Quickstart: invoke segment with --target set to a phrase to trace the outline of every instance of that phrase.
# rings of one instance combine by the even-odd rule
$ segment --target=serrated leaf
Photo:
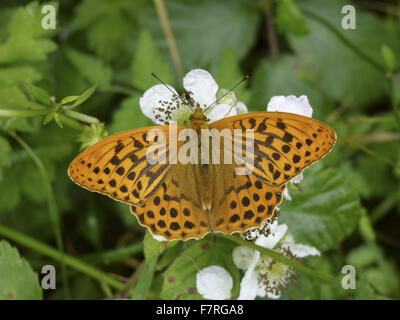
[[[115,59],[119,61],[131,53],[137,39],[139,27],[138,18],[143,12],[144,7],[151,7],[152,3],[146,0],[136,0],[133,6],[131,0],[118,0],[110,2],[109,0],[85,0],[80,3],[77,8],[73,23],[77,30],[84,31],[85,37],[87,38],[89,47],[96,51],[99,56],[108,61]]]
[[[138,89],[145,91],[154,85],[159,84],[159,81],[150,75],[151,72],[155,72],[164,83],[169,84],[173,83],[173,78],[169,64],[165,61],[163,59],[155,45],[151,34],[144,29],[140,34],[138,42],[138,48],[135,52],[131,66],[132,72],[132,84]]]
[[[146,234],[144,240],[144,254],[147,261],[150,262],[156,258],[164,251],[166,247],[166,243],[161,241],[156,240],[149,232],[146,232]]]
[[[8,30],[9,38],[2,44],[0,44],[0,63],[9,63],[23,60],[26,61],[35,61],[44,60],[48,54],[57,48],[55,42],[45,37],[54,35],[54,32],[46,32],[41,26],[42,15],[41,12],[41,5],[37,2],[33,2],[25,6],[17,8],[8,25]]]
[[[43,298],[42,290],[39,285],[38,277],[29,264],[25,259],[20,257],[17,249],[12,247],[7,241],[3,240],[0,243],[0,300],[35,300]]]
[[[304,180],[298,185],[299,189],[289,188],[292,201],[285,200],[280,207],[281,214],[279,218],[280,223],[288,224],[289,230],[296,238],[296,242],[308,244],[317,248],[321,251],[325,251],[339,244],[344,238],[352,233],[357,225],[363,209],[360,204],[357,194],[350,187],[343,176],[337,170],[329,169],[323,169],[321,165],[316,165],[304,171]]]
[[[305,36],[310,32],[307,26],[307,23],[301,11],[298,7],[293,0],[282,0],[277,2],[276,15],[275,21],[280,32],[288,32],[294,36],[300,37]]]
[[[100,87],[106,87],[110,85],[112,78],[112,70],[110,66],[106,65],[103,61],[96,57],[73,49],[68,49],[66,52],[67,57],[69,60],[78,71],[80,73],[92,83],[98,83]]]
[[[39,102],[43,103],[45,105],[49,105],[50,103],[50,94],[45,90],[39,87],[33,85],[27,84],[26,83],[25,87],[29,93],[33,96],[33,98]]]
[[[224,268],[229,272],[233,279],[234,285],[232,291],[232,296],[238,295],[239,290],[240,276],[238,268],[234,264],[232,258],[232,249],[236,246],[233,242],[219,238],[214,235],[210,235],[199,241],[195,241],[190,247],[183,251],[180,255],[168,268],[164,273],[164,281],[161,296],[164,299],[202,299],[202,296],[197,292],[196,285],[196,275],[199,270],[211,265],[218,265]]]

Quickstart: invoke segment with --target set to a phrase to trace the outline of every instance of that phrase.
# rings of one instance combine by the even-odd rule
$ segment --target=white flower
[[[216,300],[225,300],[231,298],[231,292],[233,285],[233,280],[231,276],[228,271],[223,268],[219,266],[213,265],[215,266],[210,266],[203,269],[198,272],[196,278],[196,284],[197,290],[205,299]]]
[[[292,267],[266,256],[255,250],[251,253],[243,247],[234,248],[233,255],[233,260],[236,266],[246,270],[245,274],[241,281],[240,288],[239,300],[254,300],[257,296],[262,297],[267,296],[272,299],[276,299],[280,297],[280,285],[287,286],[290,279],[295,273]],[[294,243],[294,237],[287,233],[287,227],[285,224],[279,225],[275,220],[270,226],[271,233],[267,236],[259,234],[255,242],[255,244],[265,248],[272,249],[286,255],[291,259],[302,258],[311,255],[320,255],[320,252],[315,248],[307,245]],[[246,263],[242,263],[244,259],[248,259]],[[241,258],[240,254],[244,255]]]
[[[163,242],[168,240],[164,237],[160,235],[153,235],[150,231],[150,233],[154,239],[160,242]]]
[[[307,96],[303,95],[298,98],[295,96],[291,95],[289,96],[276,96],[272,97],[268,103],[267,107],[267,111],[271,112],[275,111],[280,112],[285,112],[297,114],[308,117],[312,117],[313,110],[308,100]],[[297,184],[301,182],[303,178],[303,173],[301,173],[292,179],[290,183],[295,183]],[[283,195],[286,199],[291,200],[291,197],[289,193],[287,187],[284,191]]]
[[[226,93],[229,91],[225,89],[219,89],[217,84],[208,71],[200,69],[195,69],[187,73],[183,80],[183,86],[191,98],[179,97],[175,89],[170,86],[166,86],[162,84],[156,85],[147,90],[140,99],[140,106],[143,113],[157,124],[169,124],[170,121],[177,121],[178,125],[184,125],[193,111],[194,107],[198,106],[202,108],[210,123],[228,116],[233,116],[239,113],[247,112],[247,108],[242,102],[238,102],[233,92]],[[213,103],[219,98],[222,98],[217,103]]]
[[[308,100],[307,96],[303,95],[298,98],[295,96],[292,95],[288,96],[276,96],[272,97],[268,103],[267,111],[273,112],[271,111],[285,112],[292,113],[302,115],[307,117],[311,117],[313,110]]]

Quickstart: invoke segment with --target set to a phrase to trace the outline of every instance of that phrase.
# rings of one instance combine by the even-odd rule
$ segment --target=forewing
[[[235,134],[233,140],[234,144],[244,147],[247,138],[247,143],[252,143],[254,147],[254,152],[250,155],[254,155],[253,161],[247,161],[246,165],[250,172],[260,180],[271,186],[281,186],[289,181],[294,177],[301,173],[303,169],[309,166],[323,157],[331,150],[336,140],[336,135],[333,129],[326,125],[314,119],[290,113],[274,112],[258,112],[225,118],[210,124],[210,128],[214,128],[221,130],[225,128],[241,130],[241,135]],[[245,131],[252,130],[253,138]],[[235,159],[242,155],[235,152]]]
[[[155,155],[161,158],[164,154],[167,158],[170,150],[169,149],[168,139],[169,135],[168,126],[155,126],[127,131],[109,137],[99,142],[86,150],[76,157],[71,164],[68,170],[69,175],[74,182],[83,187],[91,191],[95,191],[107,195],[116,200],[137,205],[145,203],[154,193],[160,186],[167,176],[171,169],[167,163],[164,164],[156,161],[152,164],[148,162],[146,157],[149,147],[153,145],[155,141],[148,141],[147,133],[151,130],[156,130],[160,134],[165,134],[165,143]]]

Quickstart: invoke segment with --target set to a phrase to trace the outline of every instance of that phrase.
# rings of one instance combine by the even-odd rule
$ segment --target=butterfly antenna
[[[205,111],[213,105],[219,101],[224,97],[231,92],[242,83],[248,79],[249,79],[249,76],[247,75],[242,79],[235,85],[229,90],[219,98],[212,103],[203,110]]]
[[[187,105],[193,110],[191,106],[186,102],[181,98],[183,97],[181,97],[168,87],[168,85],[167,85],[153,72],[150,73],[150,74],[165,86],[175,97],[179,98],[182,102],[183,103],[186,105]]]

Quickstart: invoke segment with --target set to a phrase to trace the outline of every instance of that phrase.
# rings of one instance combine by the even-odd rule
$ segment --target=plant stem
[[[50,218],[52,222],[54,230],[57,246],[62,255],[63,253],[63,244],[62,240],[60,219],[56,201],[51,185],[50,179],[43,163],[40,159],[30,147],[24,140],[14,133],[7,133],[16,140],[26,151],[30,156],[38,168],[46,187],[47,201]],[[62,267],[62,274],[66,297],[69,298],[69,290],[67,272],[65,264],[61,259]]]
[[[83,257],[83,261],[84,260],[93,264],[100,263],[98,262],[103,262],[107,264],[116,261],[118,261],[126,257],[131,256],[140,252],[142,252],[143,248],[143,244],[142,243],[138,243],[129,246],[120,248],[113,250],[93,254]]]
[[[37,240],[17,231],[2,225],[0,225],[0,235],[4,236],[21,245],[36,251],[55,260],[62,262],[63,261],[69,266],[101,282],[103,282],[118,290],[122,290],[125,288],[125,284],[115,279],[104,272],[85,263],[73,257],[66,254],[60,252],[44,243]]]
[[[273,13],[272,4],[265,9],[266,25],[266,36],[270,51],[271,57],[276,58],[280,57],[279,56],[279,48],[278,41],[275,28],[274,16]]]
[[[77,121],[62,114],[59,114],[61,120],[63,124],[65,124],[70,127],[80,132],[81,132],[84,130],[85,126]]]
[[[391,160],[392,159],[387,158],[367,147],[363,145],[356,142],[351,141],[347,139],[347,143],[359,149],[365,153],[382,161],[385,162],[395,168],[400,168],[400,165],[399,165]]]
[[[247,241],[238,237],[218,234],[219,237],[226,239],[251,248],[260,252],[261,253],[266,255],[278,261],[288,265],[307,275],[329,282],[334,285],[338,286],[337,280],[333,276],[319,272],[310,268],[279,253],[273,250],[261,247],[250,241]]]
[[[67,109],[63,109],[65,114],[74,119],[87,123],[91,124],[95,124],[99,123],[99,120],[97,118],[71,110]]]
[[[184,70],[180,55],[170,24],[167,10],[165,5],[164,0],[153,0],[160,22],[164,33],[167,40],[168,45],[178,78],[178,81],[184,77]]]
[[[0,117],[34,117],[44,115],[48,113],[48,110],[31,110],[25,109],[27,110],[9,109],[0,109]]]
[[[118,93],[129,95],[139,94],[138,93],[138,91],[136,91],[132,88],[125,86],[114,84],[109,85],[109,86],[101,88],[101,91],[107,92]]]

